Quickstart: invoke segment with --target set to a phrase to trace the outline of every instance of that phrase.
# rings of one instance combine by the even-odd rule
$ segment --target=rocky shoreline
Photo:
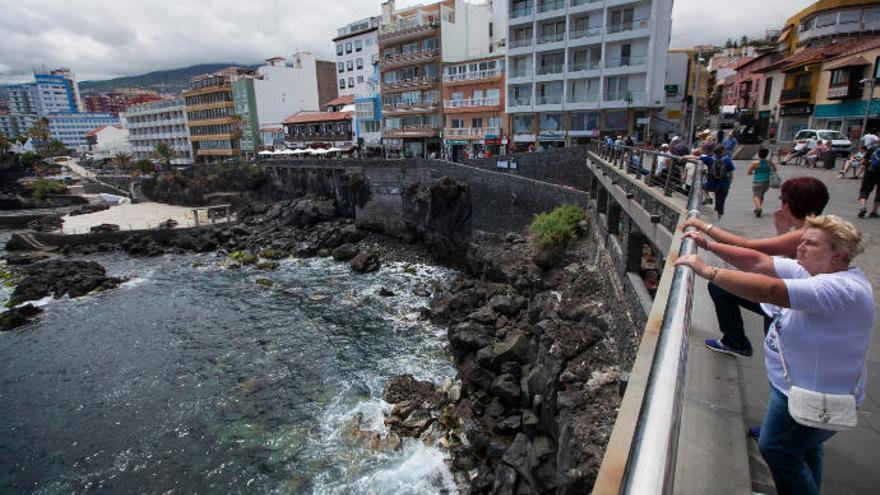
[[[458,269],[460,274],[433,288],[429,305],[422,317],[448,327],[448,351],[459,371],[458,382],[439,386],[403,376],[389,379],[383,398],[394,406],[385,424],[394,437],[414,437],[446,447],[452,455],[452,467],[463,492],[502,494],[584,493],[591,489],[610,433],[639,338],[614,279],[608,276],[611,265],[593,240],[590,221],[580,222],[580,236],[550,263],[534,258],[535,249],[525,234],[463,236],[456,228],[456,218],[445,222],[433,218],[414,226],[406,238],[358,229],[351,218],[342,217],[332,201],[309,196],[275,202],[249,201],[238,209],[239,224],[215,227],[162,242],[148,235],[133,235],[119,245],[95,244],[62,248],[65,257],[121,250],[132,256],[155,256],[167,253],[217,252],[236,262],[271,271],[275,258],[325,256],[350,264],[354,272],[376,271],[382,262],[399,261],[446,265]],[[17,304],[49,295],[80,295],[117,286],[122,280],[107,278],[97,263],[54,259],[43,262],[28,255],[10,254],[8,264],[15,263],[16,293],[21,286],[35,288],[13,296]],[[431,190],[454,191],[442,200],[453,203],[459,193],[445,178],[412,193],[428,202],[422,211],[439,211],[430,204]],[[36,316],[40,309],[22,305],[1,315],[0,320],[19,326]],[[66,283],[60,287],[43,280],[29,280],[42,271]],[[376,438],[374,443],[388,449],[400,444],[392,438]],[[13,237],[6,249],[21,248]]]

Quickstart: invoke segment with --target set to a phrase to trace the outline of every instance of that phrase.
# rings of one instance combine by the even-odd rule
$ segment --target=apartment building
[[[520,149],[538,143],[548,147],[585,142],[588,137],[602,133],[618,134],[639,131],[643,134],[653,114],[664,106],[665,97],[664,86],[671,25],[672,0],[509,0],[506,101],[514,143]]]
[[[310,52],[300,51],[293,54],[289,60],[282,57],[274,57],[267,60],[267,64],[257,68],[254,74],[239,77],[231,83],[235,114],[240,117],[240,140],[241,151],[248,156],[254,154],[260,144],[260,128],[280,128],[284,120],[290,115],[305,111],[319,111],[322,106],[337,96],[337,89],[335,85],[335,66],[332,62],[319,60]]]
[[[109,160],[120,154],[131,154],[131,149],[129,138],[129,131],[120,126],[105,126],[91,130],[85,135],[89,144],[89,150],[95,159],[100,160]]]
[[[370,84],[370,79],[374,77],[374,66],[379,60],[378,34],[380,17],[374,16],[353,22],[337,30],[337,35],[334,39],[336,57],[335,61],[338,81],[338,96],[354,95],[359,97],[374,94],[374,88]]]
[[[288,117],[284,122],[285,140],[288,145],[300,148],[329,148],[334,147],[350,153],[355,147],[353,120],[354,114],[354,95],[348,95],[339,97],[327,103],[322,112],[304,112]]]
[[[426,156],[432,153],[441,154],[441,133],[444,126],[441,89],[441,18],[454,15],[454,0],[448,0],[424,6],[420,5],[400,10],[396,10],[394,0],[389,0],[382,4],[382,15],[379,32],[382,110],[382,128],[383,144],[386,154],[409,156]]]
[[[442,91],[444,118],[443,142],[445,154],[455,160],[461,159],[466,155],[475,156],[483,150],[500,155],[503,151],[507,125],[504,110],[504,69],[506,48],[507,2],[503,0],[478,4],[457,0],[454,4],[454,15],[444,17],[441,21],[442,37],[443,81]]]
[[[170,162],[175,165],[188,165],[193,163],[193,150],[187,125],[185,104],[183,98],[175,98],[159,101],[130,106],[125,113],[121,114],[123,126],[129,131],[129,141],[132,153],[137,160],[155,158],[154,152],[157,145],[163,143],[172,148],[176,155]]]
[[[187,125],[189,127],[195,161],[206,161],[214,158],[239,156],[241,152],[240,143],[241,131],[238,127],[240,121],[235,116],[232,89],[232,82],[244,77],[253,76],[253,71],[235,67],[231,67],[215,73],[198,76],[191,80],[190,89],[183,92]]]
[[[60,141],[69,149],[73,149],[81,152],[87,150],[89,144],[87,134],[94,129],[106,126],[120,126],[120,121],[117,116],[107,113],[52,113],[45,116],[49,123],[48,127],[50,138]]]

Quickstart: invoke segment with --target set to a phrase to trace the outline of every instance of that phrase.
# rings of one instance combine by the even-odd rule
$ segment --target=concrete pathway
[[[860,410],[858,428],[852,431],[839,433],[826,443],[822,493],[830,495],[880,493],[880,328],[880,314],[878,316],[868,357],[868,374],[866,400]],[[837,171],[785,166],[779,168],[783,179],[805,175],[820,178],[828,187],[832,198],[825,212],[836,214],[855,224],[865,237],[868,250],[854,261],[868,276],[874,287],[875,304],[880,302],[880,219],[858,219],[857,199],[860,180],[836,179]],[[760,317],[744,311],[747,333],[755,350],[753,358],[735,358],[715,353],[703,347],[692,351],[709,353],[717,360],[734,360],[738,366],[743,403],[743,416],[749,425],[761,424],[768,398],[768,384],[763,362],[763,334]],[[750,161],[737,161],[734,183],[726,207],[726,214],[718,224],[726,229],[751,238],[775,235],[773,213],[780,205],[778,190],[770,190],[765,197],[764,214],[760,219],[754,217],[751,195],[751,178],[745,174]],[[760,460],[753,441],[749,441],[753,457],[752,467],[753,483],[764,492],[767,474],[761,472]],[[703,218],[715,223],[715,215],[711,207],[704,207]],[[694,313],[695,321],[707,312]]]

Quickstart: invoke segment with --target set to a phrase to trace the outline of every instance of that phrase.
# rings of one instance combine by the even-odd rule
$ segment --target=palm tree
[[[119,152],[114,156],[113,160],[117,168],[121,172],[127,172],[132,161],[132,157],[130,154],[123,152]]]
[[[11,147],[11,143],[8,137],[2,132],[0,132],[0,154],[5,154]]]
[[[176,157],[177,153],[171,146],[164,142],[160,142],[154,146],[153,155],[158,159],[162,161],[162,168],[164,172],[170,170],[170,163],[172,159]]]
[[[45,117],[38,119],[28,131],[28,135],[34,139],[38,149],[43,149],[47,143],[49,138],[49,120]]]

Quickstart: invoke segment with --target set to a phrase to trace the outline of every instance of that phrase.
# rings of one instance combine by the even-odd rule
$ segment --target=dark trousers
[[[729,187],[727,188],[717,187],[715,191],[714,208],[719,216],[724,214],[724,207],[727,197],[729,191]]]
[[[709,283],[708,291],[713,301],[720,329],[723,335],[721,341],[724,346],[745,351],[752,351],[752,345],[745,334],[741,311],[743,308],[763,316],[764,320],[763,329],[765,336],[773,319],[765,314],[758,303],[750,301],[735,295],[719,287],[713,283]]]

